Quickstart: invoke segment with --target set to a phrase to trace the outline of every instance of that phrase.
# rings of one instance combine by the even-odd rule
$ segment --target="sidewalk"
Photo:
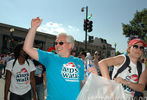
[[[0,92],[1,90],[0,96],[0,100],[4,100],[4,93],[5,81],[2,77],[0,80]]]
[[[147,97],[147,90],[142,93],[144,93],[144,97]]]

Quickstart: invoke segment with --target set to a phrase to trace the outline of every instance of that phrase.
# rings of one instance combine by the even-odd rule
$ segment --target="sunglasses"
[[[62,45],[66,42],[61,42],[63,41],[59,42],[55,42],[55,45],[59,45],[57,44]]]
[[[135,49],[140,48],[140,50],[142,50],[143,52],[144,48],[143,46],[133,45],[133,48],[137,48]]]

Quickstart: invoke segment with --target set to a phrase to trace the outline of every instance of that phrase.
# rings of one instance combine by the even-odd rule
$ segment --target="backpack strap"
[[[12,69],[13,71],[13,68],[16,62],[17,58],[16,58],[13,63]]]
[[[126,69],[128,66],[129,68],[130,61],[129,57],[125,55],[126,59],[125,63],[119,68],[113,79],[117,77],[119,73],[120,73]]]
[[[142,72],[142,63],[139,61],[137,61],[137,67],[138,75],[138,79],[139,79]],[[141,92],[135,91],[134,97],[143,97],[143,93]]]
[[[29,62],[26,58],[26,61],[29,67]]]
[[[17,59],[15,59],[13,63],[12,69],[13,68],[15,64]]]
[[[142,63],[139,61],[137,61],[137,67],[138,75],[138,79],[139,79],[142,72]]]

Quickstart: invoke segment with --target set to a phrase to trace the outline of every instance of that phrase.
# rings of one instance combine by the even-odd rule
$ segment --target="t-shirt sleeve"
[[[47,52],[39,49],[37,49],[39,58],[39,62],[45,66],[47,65],[47,60],[46,62],[47,58]]]
[[[48,66],[48,64],[51,60],[51,58],[52,60],[55,54],[51,52],[44,51],[39,49],[37,49],[38,52],[39,62],[46,67]]]
[[[6,70],[7,70],[11,71],[12,69],[13,64],[14,60],[10,60],[12,61],[8,61],[6,65]]]

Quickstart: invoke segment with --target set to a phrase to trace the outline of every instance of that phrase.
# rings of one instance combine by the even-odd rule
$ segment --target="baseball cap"
[[[142,43],[145,48],[147,45],[144,41],[138,38],[136,38],[131,40],[130,39],[128,46],[129,47],[137,43]]]

